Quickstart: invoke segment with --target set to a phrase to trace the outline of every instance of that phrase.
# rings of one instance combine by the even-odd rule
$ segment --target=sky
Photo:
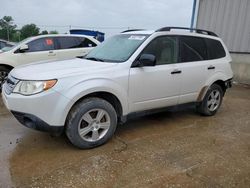
[[[26,24],[35,23],[42,30],[56,30],[62,33],[68,32],[69,28],[74,29],[85,29],[98,30],[105,33],[108,36],[115,34],[124,30],[137,28],[144,29],[157,29],[166,26],[190,26],[193,0],[1,0],[0,13],[0,18],[6,15],[13,17],[15,23],[19,28]]]

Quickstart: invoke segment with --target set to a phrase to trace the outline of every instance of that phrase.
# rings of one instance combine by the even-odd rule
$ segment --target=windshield
[[[17,43],[13,46],[9,47],[5,47],[1,49],[2,52],[6,52],[12,50],[13,49],[20,44],[25,42],[31,38],[32,37],[29,37]]]
[[[114,62],[123,62],[129,59],[129,58],[135,51],[145,40],[149,35],[135,34],[122,34],[111,37],[101,44],[93,49],[85,58],[88,59],[97,61]]]

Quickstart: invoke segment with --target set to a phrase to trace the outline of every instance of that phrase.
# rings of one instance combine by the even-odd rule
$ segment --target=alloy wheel
[[[82,139],[89,142],[95,142],[101,139],[105,136],[109,129],[111,124],[110,116],[109,115],[105,110],[101,109],[94,109],[85,113],[82,117],[78,125],[78,132]]]
[[[7,79],[8,73],[9,72],[4,71],[0,71],[0,91],[2,88],[2,86],[6,79]]]
[[[208,97],[207,104],[207,106],[210,111],[214,111],[217,110],[220,104],[221,99],[221,95],[219,91],[220,90],[213,90]]]

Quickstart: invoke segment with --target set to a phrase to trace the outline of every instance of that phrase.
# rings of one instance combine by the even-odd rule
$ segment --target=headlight
[[[13,93],[18,93],[24,95],[31,95],[39,93],[47,90],[51,88],[56,84],[57,80],[49,80],[47,81],[19,81],[15,88],[14,87]]]

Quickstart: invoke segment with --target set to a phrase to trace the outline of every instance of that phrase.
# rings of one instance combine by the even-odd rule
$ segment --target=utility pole
[[[191,22],[191,28],[194,28],[194,23],[195,17],[196,11],[195,13],[196,9],[197,0],[194,0],[193,3],[192,13]]]
[[[3,20],[6,28],[7,34],[7,40],[9,41],[10,36],[8,35],[10,35],[9,32],[9,26],[7,21]]]
[[[6,24],[7,34],[7,39],[9,42],[9,28],[8,24]]]

